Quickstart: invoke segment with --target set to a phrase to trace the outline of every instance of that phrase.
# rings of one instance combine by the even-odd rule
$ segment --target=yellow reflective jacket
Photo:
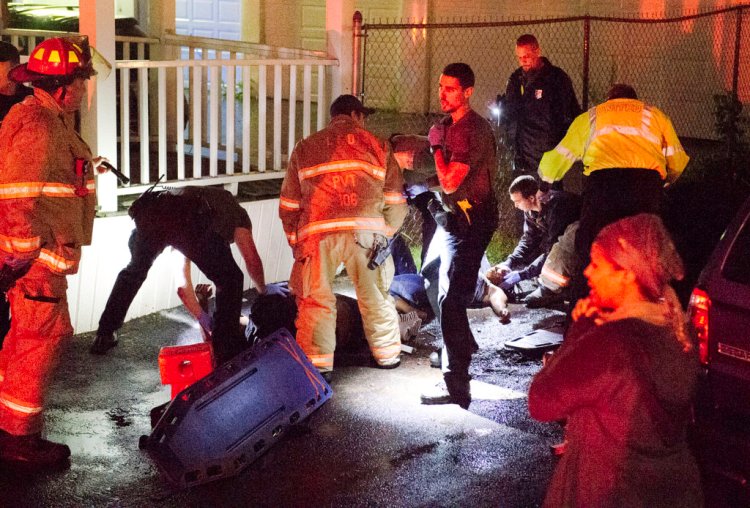
[[[0,126],[0,264],[14,260],[31,260],[58,274],[71,274],[77,272],[81,246],[91,244],[96,198],[90,148],[76,132],[72,115],[66,115],[50,95],[37,87],[34,94],[12,108]]]
[[[392,237],[403,221],[408,210],[403,192],[403,181],[400,169],[382,141],[366,130],[358,126],[350,116],[337,115],[326,128],[297,143],[291,155],[281,191],[279,213],[289,243],[292,248],[310,236],[345,231],[372,232]]]
[[[557,147],[544,154],[539,166],[540,177],[547,182],[560,181],[576,160],[583,160],[585,176],[602,169],[613,168],[640,168],[658,171],[662,179],[671,184],[680,176],[689,159],[680,143],[670,119],[658,109],[633,99],[614,99],[590,109],[576,118]]]

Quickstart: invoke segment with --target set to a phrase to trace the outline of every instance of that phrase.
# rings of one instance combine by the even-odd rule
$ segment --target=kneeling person
[[[509,188],[509,195],[515,206],[524,213],[523,233],[515,249],[505,260],[488,271],[486,276],[505,291],[511,291],[519,282],[542,276],[542,285],[523,301],[533,305],[561,291],[568,283],[572,268],[568,267],[573,250],[567,248],[568,242],[574,241],[576,227],[568,227],[578,220],[580,209],[579,199],[576,195],[563,191],[540,189],[540,185],[533,176],[525,175],[514,179]],[[557,247],[552,262],[548,263],[548,257],[558,241],[565,239],[565,243]]]

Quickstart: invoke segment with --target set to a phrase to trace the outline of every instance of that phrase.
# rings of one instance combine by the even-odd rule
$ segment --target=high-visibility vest
[[[539,173],[542,179],[549,182],[560,181],[576,160],[583,160],[585,176],[599,170],[611,168],[638,168],[656,170],[663,180],[671,183],[677,179],[684,169],[689,159],[680,142],[669,118],[658,109],[633,99],[614,99],[590,109],[576,118],[565,136],[555,149],[545,153],[539,165]]]

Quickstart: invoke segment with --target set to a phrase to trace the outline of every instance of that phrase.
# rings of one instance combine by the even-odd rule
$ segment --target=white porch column
[[[82,107],[81,118],[81,133],[94,154],[106,157],[116,166],[117,161],[116,99],[115,71],[114,67],[108,77],[98,76],[91,79],[88,89],[88,96]],[[80,16],[79,32],[88,36],[91,45],[114,66],[115,62],[115,20],[114,1],[79,0]],[[97,187],[98,199],[101,211],[117,211],[117,198],[116,194],[117,178],[112,174],[107,173],[97,177]]]
[[[326,0],[326,18],[327,54],[339,60],[339,66],[333,68],[333,82],[331,88],[331,100],[342,94],[351,94],[353,89],[352,76],[353,26],[354,0]]]
[[[159,38],[167,34],[176,34],[176,5],[175,0],[149,1],[147,14],[144,14],[146,21],[146,32],[150,37]],[[168,150],[173,150],[177,140],[176,120],[177,116],[177,107],[173,92],[176,88],[176,71],[169,70],[166,74],[167,99],[166,104],[166,126]],[[168,61],[180,59],[180,51],[178,46],[159,44],[150,47],[149,59]],[[149,106],[152,115],[157,115],[157,107],[156,96],[152,96]],[[149,86],[156,90],[156,72],[150,72]],[[152,116],[152,124],[157,125],[158,117]]]

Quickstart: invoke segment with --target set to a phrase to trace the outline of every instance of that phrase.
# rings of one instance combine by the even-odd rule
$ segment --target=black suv
[[[696,412],[696,423],[693,434],[695,449],[707,479],[706,494],[711,506],[750,506],[750,200],[748,198],[722,237],[701,274],[690,298],[688,313],[699,340],[699,350],[703,373]],[[722,496],[718,503],[711,499],[714,495]]]

